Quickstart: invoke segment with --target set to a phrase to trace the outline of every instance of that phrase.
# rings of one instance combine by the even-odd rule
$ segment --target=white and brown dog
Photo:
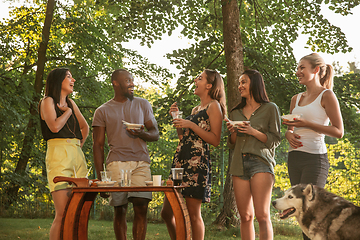
[[[273,206],[278,210],[283,211],[279,213],[281,219],[286,219],[289,217],[295,216],[303,232],[312,240],[360,240],[360,207],[356,206],[352,203],[332,193],[311,184],[300,184],[292,187],[286,191],[283,197],[272,202]]]

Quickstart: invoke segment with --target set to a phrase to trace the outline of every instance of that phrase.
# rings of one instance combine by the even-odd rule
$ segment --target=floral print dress
[[[182,195],[185,197],[190,197],[200,199],[204,202],[210,202],[211,188],[211,166],[209,145],[194,132],[190,129],[185,129],[184,134],[176,150],[173,161],[172,168],[184,168],[183,185],[186,186],[182,191]],[[195,111],[194,115],[189,115],[186,119],[193,122],[206,131],[210,131],[210,124],[209,117],[206,113],[207,108],[197,112]]]

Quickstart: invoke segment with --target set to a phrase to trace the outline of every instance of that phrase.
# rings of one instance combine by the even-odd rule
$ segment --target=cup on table
[[[174,186],[180,186],[182,183],[183,178],[183,174],[184,168],[171,168],[173,181],[174,181]]]
[[[162,175],[153,175],[153,186],[161,186],[161,179]]]
[[[121,176],[121,180],[120,185],[122,187],[130,187],[131,185],[131,180],[132,170],[126,169],[121,169],[120,172]]]
[[[173,111],[175,112],[171,112],[172,118],[175,119],[181,119],[182,117],[183,112],[181,111]]]
[[[106,182],[111,181],[111,176],[112,172],[110,171],[100,171],[101,177],[101,181]]]

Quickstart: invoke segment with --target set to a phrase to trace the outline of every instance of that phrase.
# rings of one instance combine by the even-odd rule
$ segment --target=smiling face
[[[305,85],[314,79],[316,74],[317,74],[316,68],[313,68],[309,61],[305,59],[302,59],[299,63],[297,69],[296,75],[298,78],[300,84],[304,84]]]
[[[121,71],[123,72],[119,72],[114,82],[114,87],[117,88],[120,94],[121,95],[126,97],[130,99],[131,100],[133,99],[134,87],[134,79],[132,75],[129,72],[125,71]]]
[[[67,70],[64,80],[62,82],[61,91],[64,92],[65,95],[67,95],[73,92],[74,82],[76,81],[72,76],[72,74],[68,71]]]
[[[241,97],[246,98],[250,97],[250,83],[251,81],[247,74],[244,74],[240,76],[239,81],[239,85],[238,89],[241,95]]]
[[[195,87],[194,94],[201,96],[203,94],[208,94],[208,93],[212,86],[212,84],[209,84],[206,77],[207,77],[206,73],[204,72],[202,72],[199,76],[195,78],[194,83],[195,83]]]

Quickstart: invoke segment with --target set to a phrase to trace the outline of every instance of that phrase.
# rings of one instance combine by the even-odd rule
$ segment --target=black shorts
[[[290,179],[291,185],[295,185],[301,183],[307,184],[311,183],[317,186],[324,188],[326,183],[329,169],[330,165],[327,157],[327,153],[323,154],[314,154],[298,151],[291,151],[288,155],[288,171]]]

